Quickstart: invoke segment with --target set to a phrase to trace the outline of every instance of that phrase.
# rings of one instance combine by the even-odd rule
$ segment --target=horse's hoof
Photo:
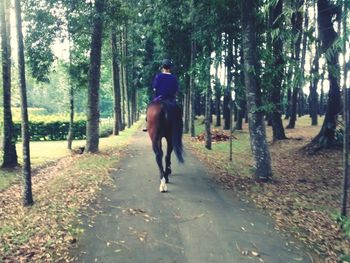
[[[161,181],[159,190],[161,191],[159,192],[167,192],[167,187],[166,182],[164,178],[162,178]]]

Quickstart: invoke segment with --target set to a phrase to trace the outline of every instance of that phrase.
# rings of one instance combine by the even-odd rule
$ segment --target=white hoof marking
[[[161,191],[159,192],[167,192],[167,187],[166,183],[165,178],[162,178],[161,181],[159,190]]]

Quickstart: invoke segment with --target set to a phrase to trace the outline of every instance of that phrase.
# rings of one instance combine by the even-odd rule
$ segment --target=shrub
[[[30,121],[29,124],[30,141],[51,140],[55,141],[59,140],[63,140],[67,139],[68,132],[69,126],[69,121],[53,121],[49,122],[39,121]],[[79,120],[74,122],[73,129],[73,139],[84,139],[86,136],[86,120]],[[21,138],[21,122],[14,122],[15,133],[16,139]]]
[[[99,137],[100,136],[102,138],[107,137],[111,135],[112,135],[113,131],[113,127],[107,126],[102,126],[100,129]]]

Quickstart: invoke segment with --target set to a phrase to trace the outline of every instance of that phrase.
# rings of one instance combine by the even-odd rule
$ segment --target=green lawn
[[[30,148],[31,160],[32,168],[37,168],[44,165],[55,161],[66,156],[70,155],[71,153],[67,148],[67,141],[36,141],[30,143]],[[119,136],[112,136],[105,138],[100,138],[100,142],[99,147],[101,151],[110,149],[117,146],[121,142],[127,138],[137,130],[141,122],[138,122],[131,128],[121,132]],[[0,191],[6,188],[13,183],[18,181],[21,177],[21,169],[11,170],[4,170],[0,169]],[[22,163],[22,146],[19,142],[16,146],[18,157],[20,164]],[[85,145],[86,141],[84,140],[77,141],[73,141],[73,149]]]

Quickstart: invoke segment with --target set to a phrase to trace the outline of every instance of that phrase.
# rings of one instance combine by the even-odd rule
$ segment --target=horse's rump
[[[175,102],[164,100],[153,101],[148,107],[147,112],[148,131],[152,141],[159,140],[164,137],[172,142],[176,156],[181,163],[184,161],[182,155],[183,150],[182,147],[182,133],[183,127],[181,110]]]

